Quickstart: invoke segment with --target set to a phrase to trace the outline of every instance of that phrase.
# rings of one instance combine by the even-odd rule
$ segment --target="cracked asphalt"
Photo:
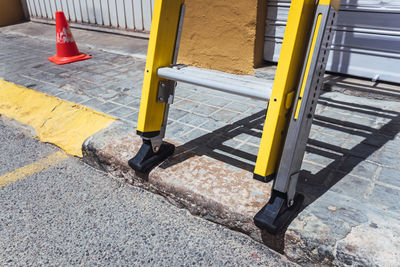
[[[131,186],[124,185],[111,177],[83,163],[80,159],[68,156],[60,162],[49,166],[40,171],[33,171],[28,175],[14,182],[0,188],[0,266],[149,266],[185,266],[189,265],[204,266],[293,266],[283,256],[272,251],[242,234],[193,216],[185,210],[173,206],[162,197]],[[11,176],[23,168],[29,168],[45,158],[61,152],[57,147],[42,143],[31,137],[27,129],[5,118],[0,116],[0,177]]]

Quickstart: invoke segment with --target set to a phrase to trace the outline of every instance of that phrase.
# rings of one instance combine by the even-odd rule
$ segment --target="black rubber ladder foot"
[[[288,207],[286,194],[273,190],[269,202],[255,215],[254,220],[255,225],[262,230],[266,230],[269,234],[275,235],[280,233],[288,227],[291,222],[297,215],[301,208],[302,204],[304,200],[304,196],[300,194],[297,194],[294,199],[294,202],[292,206]]]
[[[175,146],[169,143],[163,142],[158,151],[155,153],[152,148],[151,141],[149,140],[143,140],[143,143],[141,147],[135,157],[134,157],[128,161],[129,166],[137,172],[144,174],[147,174],[154,168],[171,156],[174,152]]]
[[[253,175],[253,179],[266,183],[267,183],[273,180],[274,179],[276,175],[274,174],[266,176],[262,176],[254,173]]]

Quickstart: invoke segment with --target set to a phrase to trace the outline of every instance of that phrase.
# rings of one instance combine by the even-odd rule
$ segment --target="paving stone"
[[[185,143],[201,138],[208,134],[208,132],[202,130],[197,128],[196,128],[191,131],[187,133],[180,137],[184,140],[184,144]]]
[[[105,103],[99,107],[102,112],[108,113],[122,106],[109,102],[107,102]]]
[[[372,146],[366,144],[360,143],[352,148],[351,150],[347,151],[347,154],[351,155],[365,159],[371,159],[375,158],[378,154],[378,147]]]
[[[178,121],[183,123],[191,125],[195,127],[201,126],[203,124],[208,120],[208,118],[204,116],[197,115],[192,113],[188,113],[188,114],[178,119]]]
[[[209,119],[211,120],[208,120],[202,125],[201,126],[202,129],[205,129],[211,131],[215,131],[227,126],[227,123],[221,121],[217,121],[213,119]]]
[[[321,144],[318,145],[325,147],[323,148],[328,148],[337,151],[337,152],[342,151],[342,145],[347,141],[341,138],[336,138],[330,135],[325,134],[320,132],[318,132],[313,136],[313,140],[317,141]],[[311,143],[310,140],[309,140],[310,144]]]
[[[101,110],[101,107],[105,102],[102,100],[92,98],[92,99],[89,100],[82,103],[84,105],[97,110]]]
[[[139,109],[140,107],[140,98],[134,98],[136,99],[132,102],[126,105],[128,107],[134,108],[135,109]]]
[[[168,118],[169,117],[171,119],[175,120],[179,120],[183,118],[185,116],[189,114],[189,112],[176,108],[173,107],[175,106],[172,106],[169,112]]]
[[[347,116],[351,114],[347,113],[346,113],[339,109],[335,109],[328,107],[326,107],[320,114],[320,116],[326,117],[332,119],[339,121],[344,121],[346,117]]]
[[[346,150],[350,150],[354,149],[361,144],[364,144],[366,137],[362,136],[354,135],[349,135],[347,139],[342,145],[341,147]]]
[[[137,99],[133,97],[128,95],[124,95],[122,96],[118,96],[110,100],[117,103],[118,103],[122,105],[127,105],[135,101]]]
[[[72,103],[72,99],[77,100],[83,100],[82,102],[84,102],[90,99],[91,98],[86,96],[86,99],[85,101],[84,98],[85,96],[79,95],[73,92],[67,91],[65,91],[57,95],[57,97],[64,100],[71,101]],[[75,101],[78,103],[79,103],[79,101]]]
[[[324,166],[318,165],[314,163],[305,161],[303,161],[301,168],[301,170],[309,172],[313,175],[317,175],[322,171],[326,170],[326,167]]]
[[[186,134],[190,131],[194,129],[194,127],[177,122],[175,122],[170,125],[168,125],[166,132],[166,137],[171,139],[175,140],[175,138],[178,138]],[[182,140],[181,138],[180,141]]]
[[[197,102],[205,103],[209,104],[208,101],[208,100],[212,98],[212,96],[207,94],[199,93],[196,92],[196,93],[188,95],[186,95],[186,99],[191,100]]]
[[[376,205],[381,207],[385,210],[387,210],[396,213],[399,217],[400,215],[400,208],[399,204],[400,200],[400,190],[380,185],[375,185],[372,194],[370,198]]]
[[[235,112],[223,109],[220,110],[212,114],[210,117],[215,120],[224,122],[228,123],[236,121],[236,118],[238,118],[240,114],[240,113]]]
[[[342,157],[341,156],[336,154],[323,151],[324,150],[319,151],[322,155],[318,154],[318,149],[312,149],[311,151],[314,153],[307,152],[305,153],[304,158],[306,160],[318,165],[327,166],[331,165],[331,168],[334,168],[339,165]],[[335,166],[332,166],[333,163],[335,163]],[[328,153],[330,157],[327,156]],[[311,148],[308,148],[309,151]]]
[[[348,173],[351,175],[359,177],[366,179],[373,179],[379,167],[377,164],[365,161],[363,161],[359,163]]]
[[[94,91],[90,93],[97,95],[95,96],[100,96],[101,98],[106,100],[110,100],[115,97],[119,95],[119,92],[117,91],[108,90],[100,88],[98,88]]]
[[[138,120],[138,115],[139,113],[138,112],[134,113],[130,115],[123,119],[130,122],[136,124]]]
[[[109,115],[110,114],[119,118],[126,118],[133,114],[137,113],[137,110],[130,108],[121,106],[111,111],[109,111]]]
[[[247,142],[251,136],[250,134],[249,136],[248,130],[243,128],[239,130],[233,135],[232,136],[234,139],[239,140],[245,142]]]
[[[328,135],[329,135],[332,137],[342,139],[347,139],[351,136],[345,131],[339,129],[342,128],[339,126],[338,128],[338,126],[323,122],[319,121],[317,121],[314,123],[323,127],[321,128],[320,129],[321,133]]]
[[[183,100],[174,104],[174,107],[182,110],[189,111],[189,112],[201,105],[200,103],[195,102],[188,100]]]
[[[192,112],[203,116],[210,117],[214,112],[218,110],[218,108],[211,106],[203,104],[201,104],[191,109]]]
[[[383,167],[381,171],[378,179],[376,179],[380,182],[382,182],[391,185],[396,186],[400,188],[400,169],[396,169]],[[400,167],[400,166],[396,166],[399,167]]]
[[[259,147],[246,144],[244,144],[240,146],[236,149],[241,152],[239,154],[248,162],[250,162],[255,165],[259,149]]]
[[[219,107],[223,107],[227,105],[232,102],[232,100],[228,98],[224,98],[211,95],[208,95],[205,103],[208,103],[206,104]]]
[[[224,109],[232,110],[237,112],[242,113],[247,111],[255,107],[246,103],[241,102],[243,103],[238,102],[234,101],[236,102],[231,102],[231,103],[225,106],[224,105]]]
[[[382,153],[377,154],[376,158],[376,162],[377,162],[386,166],[393,167],[399,167],[400,165],[400,159],[398,151],[397,153],[389,150],[384,149],[380,152]]]
[[[400,145],[400,139],[385,137],[387,138],[382,138],[381,142],[377,143],[381,145],[381,146],[384,145],[386,150],[392,150],[394,152],[399,151]]]
[[[372,187],[373,183],[372,181],[368,180],[361,179],[351,175],[346,175],[329,190],[331,190],[338,193],[342,195],[346,195],[353,198],[367,199],[369,195],[367,195]]]

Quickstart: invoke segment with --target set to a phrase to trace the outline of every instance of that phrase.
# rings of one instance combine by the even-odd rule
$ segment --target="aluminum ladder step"
[[[273,80],[269,80],[255,77],[250,75],[237,75],[219,71],[206,69],[183,65],[178,65],[171,67],[158,68],[158,76],[165,79],[188,83],[221,91],[265,101],[269,100],[272,92]]]

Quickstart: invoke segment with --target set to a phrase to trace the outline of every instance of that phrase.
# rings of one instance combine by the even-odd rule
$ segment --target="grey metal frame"
[[[308,72],[308,76],[305,78],[306,68],[306,63],[302,71],[302,79],[307,79],[305,89],[302,97],[300,97],[300,90],[302,82],[300,82],[290,120],[283,151],[273,189],[282,193],[287,194],[288,206],[292,206],[296,191],[296,187],[305,150],[321,88],[323,84],[323,78],[327,60],[329,55],[328,50],[332,41],[332,28],[335,23],[337,16],[336,10],[332,6],[320,5],[317,9],[312,32],[314,33],[318,16],[321,13],[322,18],[314,51],[311,51],[311,41],[306,55],[313,57]],[[296,110],[299,103],[300,109],[297,119],[295,117]],[[301,102],[297,101],[301,99]]]
[[[162,68],[158,69],[158,76],[162,78],[188,83],[221,91],[243,96],[265,101],[271,99],[273,80],[266,80],[250,76],[242,76],[210,70],[206,70],[184,65],[178,65],[168,68]]]

